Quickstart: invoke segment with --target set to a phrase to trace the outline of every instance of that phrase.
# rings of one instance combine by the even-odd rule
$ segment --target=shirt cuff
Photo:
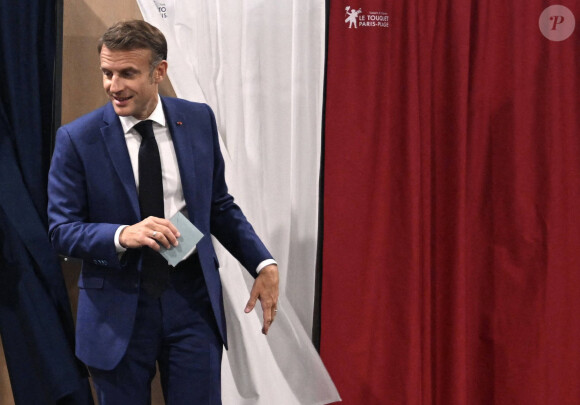
[[[256,272],[259,274],[260,271],[265,267],[272,264],[278,265],[276,264],[278,263],[274,260],[272,259],[268,259],[263,261],[257,266]]]
[[[126,251],[127,249],[120,244],[119,239],[120,234],[122,230],[128,226],[129,225],[122,225],[117,228],[117,229],[114,236],[114,241],[117,253],[122,253]]]

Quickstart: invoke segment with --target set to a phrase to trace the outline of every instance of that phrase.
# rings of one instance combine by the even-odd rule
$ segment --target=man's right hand
[[[177,239],[180,235],[179,231],[169,220],[151,216],[138,223],[124,228],[119,236],[119,243],[126,248],[138,248],[147,246],[157,251],[161,250],[159,244],[168,249],[172,246],[178,246]]]

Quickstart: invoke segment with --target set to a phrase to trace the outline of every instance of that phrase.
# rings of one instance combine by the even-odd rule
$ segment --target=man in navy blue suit
[[[83,259],[77,317],[77,356],[89,366],[100,404],[150,404],[150,384],[158,367],[167,404],[221,404],[220,367],[223,347],[227,340],[219,266],[210,235],[214,236],[256,278],[245,311],[250,313],[259,298],[263,312],[263,333],[267,334],[276,314],[278,297],[278,272],[276,263],[228,192],[224,177],[224,162],[220,151],[214,114],[207,105],[158,96],[158,86],[167,74],[167,44],[162,33],[148,23],[134,20],[117,23],[105,32],[98,45],[104,88],[110,99],[110,103],[58,129],[49,179],[49,231],[51,240],[58,253]],[[168,219],[178,212],[183,213],[204,235],[190,256],[174,268],[159,256],[160,245],[169,248],[177,245],[180,232]],[[157,210],[143,208],[154,204]]]

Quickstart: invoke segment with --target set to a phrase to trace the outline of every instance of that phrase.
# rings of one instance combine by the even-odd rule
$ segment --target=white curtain
[[[267,338],[261,334],[261,311],[244,314],[252,279],[225,250],[220,250],[221,276],[224,290],[230,349],[224,354],[223,373],[223,404],[324,404],[340,400],[338,394],[311,342],[315,286],[315,265],[317,244],[324,50],[325,0],[137,0],[144,19],[161,29],[168,39],[169,76],[178,97],[208,103],[215,111],[226,168],[226,178],[231,192],[278,262],[281,275],[281,295],[278,315]]]

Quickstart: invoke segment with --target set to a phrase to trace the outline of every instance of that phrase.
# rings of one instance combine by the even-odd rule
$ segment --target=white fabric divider
[[[222,150],[226,164],[226,179],[231,192],[278,262],[281,276],[281,294],[278,314],[267,338],[260,333],[262,316],[260,309],[248,314],[243,313],[253,279],[221,246],[219,252],[230,348],[223,356],[223,404],[323,404],[339,401],[338,393],[311,342],[315,288],[315,270],[318,223],[319,175],[321,143],[325,7],[324,0],[137,0],[145,20],[158,27],[167,37],[169,49],[169,76],[178,97],[209,104],[215,112]]]

